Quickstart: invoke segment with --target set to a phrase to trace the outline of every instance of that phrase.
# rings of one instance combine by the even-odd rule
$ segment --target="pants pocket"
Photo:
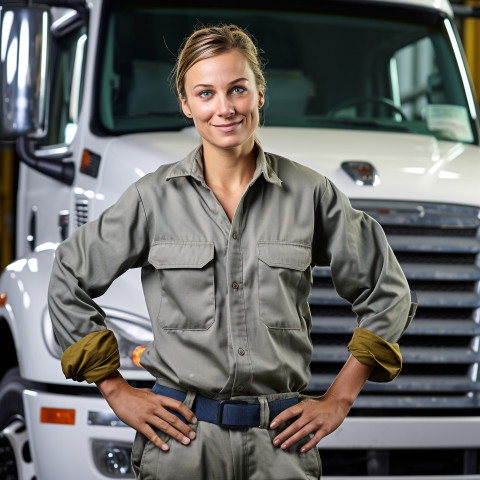
[[[136,432],[135,437],[133,444],[132,451],[132,456],[131,461],[133,470],[136,478],[139,479],[141,470],[142,460],[146,442],[147,442],[147,438],[142,434],[140,432]]]
[[[302,464],[304,465],[304,469],[307,476],[307,479],[312,480],[321,478],[322,471],[322,467],[321,460],[318,448],[316,446],[307,452],[299,454],[301,458]]]

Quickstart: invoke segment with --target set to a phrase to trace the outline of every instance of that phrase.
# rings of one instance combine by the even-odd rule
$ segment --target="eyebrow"
[[[199,88],[211,88],[214,86],[210,84],[197,84],[193,87],[194,89]],[[227,85],[231,85],[236,83],[240,81],[248,81],[248,79],[244,77],[240,77],[240,78],[234,80],[228,83],[230,84]]]

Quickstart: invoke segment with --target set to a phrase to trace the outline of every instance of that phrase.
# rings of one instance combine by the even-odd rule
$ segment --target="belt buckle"
[[[238,428],[245,428],[248,426],[246,425],[234,425],[224,424],[222,420],[224,408],[224,406],[229,404],[238,405],[248,405],[248,401],[236,400],[222,400],[224,401],[220,401],[217,407],[217,424],[221,427],[233,429]]]

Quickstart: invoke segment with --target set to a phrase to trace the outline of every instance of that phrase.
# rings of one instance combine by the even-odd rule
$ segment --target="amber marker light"
[[[97,177],[101,158],[99,155],[85,149],[82,154],[82,157],[80,167],[80,172]]]
[[[7,294],[5,292],[1,292],[3,293],[0,293],[0,307],[4,307],[6,305],[7,301]]]
[[[84,150],[82,154],[81,165],[82,168],[87,168],[89,167],[91,163],[91,159],[90,152],[86,150]]]
[[[43,423],[73,425],[75,424],[75,409],[70,409],[52,408],[42,407],[40,414],[40,422]]]
[[[138,346],[133,350],[132,355],[132,360],[135,365],[140,368],[143,368],[141,364],[140,363],[140,359],[141,355],[143,352],[147,347],[145,346]]]

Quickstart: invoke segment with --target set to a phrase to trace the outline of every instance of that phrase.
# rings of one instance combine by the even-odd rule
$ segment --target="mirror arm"
[[[27,138],[24,136],[20,136],[16,142],[16,149],[20,159],[32,168],[67,185],[72,185],[75,174],[74,162],[70,161],[66,162],[63,161],[64,157],[71,156],[71,153],[58,155],[53,155],[46,158],[39,157],[29,151],[27,144]]]

